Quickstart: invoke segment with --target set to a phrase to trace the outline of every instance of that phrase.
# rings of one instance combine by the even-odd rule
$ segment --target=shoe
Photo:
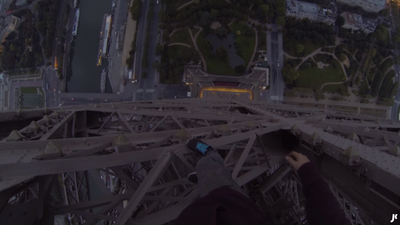
[[[198,184],[198,181],[197,172],[194,172],[190,173],[187,177],[188,180],[193,183]]]
[[[197,154],[202,154],[200,155],[205,156],[207,151],[209,150],[213,150],[213,148],[209,145],[202,141],[198,139],[192,138],[193,139],[189,139],[186,144],[187,149]]]

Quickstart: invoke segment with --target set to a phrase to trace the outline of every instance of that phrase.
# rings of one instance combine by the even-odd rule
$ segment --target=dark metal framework
[[[232,177],[260,207],[272,224],[305,224],[304,199],[298,177],[284,161],[283,156],[285,152],[279,147],[274,147],[274,141],[269,135],[279,132],[289,132],[295,135],[300,144],[300,149],[306,149],[314,158],[340,204],[352,224],[386,224],[392,213],[400,212],[400,164],[399,137],[400,123],[361,116],[247,100],[211,99],[175,99],[155,101],[79,106],[0,114],[0,123],[25,120],[32,120],[29,126],[12,131],[0,144],[0,224],[28,224],[32,223],[53,224],[57,221],[65,220],[71,224],[97,224],[100,220],[105,224],[169,224],[197,197],[197,186],[187,181],[186,176],[194,170],[198,157],[187,151],[183,145],[188,138],[195,137],[205,140],[222,154],[226,166],[232,169]]]

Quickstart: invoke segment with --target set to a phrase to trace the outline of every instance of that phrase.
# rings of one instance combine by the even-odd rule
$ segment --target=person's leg
[[[197,182],[199,186],[199,192],[201,197],[203,197],[212,191],[223,186],[227,186],[247,196],[244,192],[231,177],[231,171],[227,168],[224,167],[224,163],[222,158],[217,151],[213,149],[210,145],[198,139],[192,138],[187,141],[186,145],[187,149],[194,153],[199,154],[203,156],[203,158],[199,160],[196,166],[197,178]]]
[[[222,158],[216,150],[208,150],[203,158],[199,160],[196,166],[196,170],[198,178],[199,193],[202,198],[212,191],[223,186],[227,186],[247,196],[245,193],[237,184],[231,177],[231,172],[228,168],[224,167],[224,163]]]

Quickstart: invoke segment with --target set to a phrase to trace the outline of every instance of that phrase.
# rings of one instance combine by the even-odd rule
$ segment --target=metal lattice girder
[[[66,173],[70,173],[76,171],[82,171],[95,168],[101,168],[134,163],[143,161],[154,160],[159,157],[162,152],[174,150],[174,154],[180,154],[187,153],[183,145],[177,145],[172,149],[163,147],[117,154],[106,155],[88,156],[85,154],[69,154],[63,151],[65,159],[58,159],[38,161],[14,164],[11,170],[11,165],[3,164],[4,173],[0,175],[6,179],[13,177],[24,176],[25,173],[31,176],[38,176],[47,174]],[[265,128],[258,129],[241,133],[240,130],[228,137],[223,137],[216,139],[210,139],[208,142],[217,148],[232,143],[233,140],[237,141],[255,138],[255,133],[262,134],[280,129],[282,126],[278,124]],[[255,167],[251,170],[238,177],[238,182],[243,185],[267,170],[265,164],[261,167]],[[62,213],[67,213],[77,215],[80,220],[84,217],[95,219],[111,219],[105,216],[94,215],[90,213],[81,212],[71,209],[64,208],[63,210],[59,209],[55,214]],[[95,145],[92,149],[85,149],[92,154],[102,149]],[[240,159],[242,165],[236,167],[238,172],[240,171],[247,155],[243,155]],[[155,198],[144,197],[142,193],[139,198],[143,197],[143,200],[155,200]],[[100,144],[98,145],[106,149],[109,144]],[[27,142],[20,142],[8,143],[5,144],[23,144]],[[180,201],[180,198],[168,198],[171,200]],[[250,141],[248,146],[251,147],[254,141]],[[164,198],[157,199],[167,201],[168,197]],[[130,217],[131,211],[124,214]],[[63,145],[62,141],[56,144]],[[147,136],[144,132],[141,136]],[[19,164],[22,168],[16,168]],[[133,205],[137,205],[137,199]],[[116,201],[109,203],[114,205]],[[26,144],[25,148],[30,148]],[[233,127],[238,125],[231,124]],[[71,155],[75,156],[75,158],[70,157]],[[6,173],[11,172],[10,176]],[[146,186],[147,188],[151,187],[151,183],[150,186]],[[70,218],[75,219],[72,215]],[[142,151],[146,151],[145,155]],[[78,202],[75,197],[75,202]]]
[[[324,153],[331,156],[340,161],[341,160],[340,156],[345,150],[352,146],[358,150],[363,165],[373,172],[372,180],[385,186],[384,187],[400,196],[400,188],[396,188],[400,186],[400,158],[359,143],[328,133],[323,130],[304,123],[304,121],[295,120],[295,119],[286,118],[264,111],[252,106],[247,105],[243,103],[236,102],[256,113],[262,114],[274,117],[278,121],[282,120],[291,127],[297,129],[301,134],[301,140],[308,142],[312,147],[314,144],[313,135],[318,134],[320,138],[320,144],[322,144]],[[392,125],[400,129],[400,123],[398,122]],[[380,132],[378,129],[377,134]]]
[[[395,187],[400,186],[398,168],[399,158],[380,150],[369,142],[367,147],[364,141],[384,134],[381,143],[395,147],[400,124],[385,120],[330,112],[324,110],[273,104],[248,100],[208,99],[179,99],[125,103],[102,104],[95,106],[76,106],[45,110],[35,110],[23,112],[24,118],[35,118],[36,122],[17,131],[25,138],[21,138],[15,131],[11,139],[0,142],[0,204],[11,205],[13,196],[28,196],[31,202],[39,201],[41,212],[29,213],[49,222],[56,215],[70,214],[71,223],[95,224],[100,220],[124,222],[128,224],[164,224],[176,218],[197,196],[196,186],[186,180],[186,175],[194,169],[198,158],[184,149],[184,140],[190,137],[202,138],[222,154],[226,166],[232,169],[234,179],[245,191],[259,193],[250,197],[265,210],[273,204],[282,207],[290,203],[294,207],[285,209],[286,214],[299,220],[305,216],[301,206],[302,202],[298,192],[299,182],[282,163],[283,157],[267,153],[269,146],[263,146],[258,139],[262,139],[263,135],[281,129],[290,130],[301,139],[302,145],[316,154],[318,158],[323,157],[322,168],[331,167],[341,172],[335,176],[323,169],[323,173],[332,186],[339,187],[340,194],[370,218],[379,221],[380,213],[368,214],[370,205],[375,204],[384,209],[396,209],[398,203],[393,201],[393,196],[400,196]],[[40,193],[43,182],[39,184],[39,198],[33,198],[28,185],[48,176],[66,178],[64,183],[54,182],[68,191],[58,205],[48,204],[50,196]],[[346,150],[351,155],[357,154],[361,159],[358,163],[352,164],[350,173],[339,170],[351,166],[343,164]],[[356,183],[332,180],[332,176],[346,179],[343,173],[355,175],[352,179],[361,182],[362,188]],[[368,195],[356,195],[354,190],[364,190],[374,195],[375,202],[368,204]],[[347,138],[349,128],[361,138],[359,142]],[[101,196],[92,197],[93,186],[100,190]],[[15,120],[15,112],[4,117],[9,121]],[[256,191],[260,185],[268,190],[262,194]],[[86,184],[79,175],[86,174]],[[55,186],[52,191],[60,189]],[[69,195],[70,201],[65,201]]]

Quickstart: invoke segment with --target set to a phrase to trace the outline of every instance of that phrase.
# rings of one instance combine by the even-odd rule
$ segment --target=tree
[[[304,45],[300,44],[297,44],[296,47],[296,53],[299,54],[303,53],[304,51]]]
[[[389,15],[389,9],[387,8],[384,9],[379,12],[379,13],[381,16],[388,17]]]
[[[345,18],[343,16],[339,16],[337,19],[337,24],[340,28],[341,27],[345,24]]]
[[[235,72],[239,74],[243,74],[245,72],[245,68],[244,65],[240,65],[235,67]]]
[[[385,41],[387,37],[388,33],[388,31],[386,27],[385,27],[381,24],[379,24],[379,26],[378,24],[374,33],[375,37],[380,41]]]
[[[213,9],[211,9],[211,16],[215,21],[219,16],[219,12],[217,10]]]
[[[209,12],[205,11],[206,12],[200,12],[200,25],[203,27],[208,27],[210,22],[211,22],[211,16]]]
[[[40,33],[45,34],[46,30],[46,26],[44,21],[40,21],[36,23],[36,28]]]
[[[133,3],[130,9],[130,10],[132,17],[133,20],[139,20],[141,11],[142,3],[142,1],[133,1]]]
[[[216,33],[217,35],[222,37],[227,35],[229,32],[229,30],[224,26],[222,26],[220,27],[214,31],[215,35]]]
[[[276,14],[277,17],[283,17],[285,15],[286,9],[286,0],[275,0],[273,3],[273,4]]]
[[[163,46],[161,44],[157,43],[155,51],[155,55],[158,56],[160,56],[163,49]]]
[[[340,45],[336,47],[335,50],[335,55],[338,56],[343,53],[343,49],[344,50],[342,45]]]
[[[268,16],[269,10],[269,6],[265,4],[260,5],[259,7],[256,11],[257,18],[261,20],[266,18]]]
[[[261,8],[265,15],[268,15],[269,10],[269,6],[265,4],[263,4],[258,7]]]
[[[216,55],[222,60],[226,62],[227,60],[228,62],[228,54],[224,46],[222,46],[216,50]]]
[[[371,53],[372,58],[374,58],[376,56],[377,50],[378,49],[374,48]]]
[[[285,19],[282,15],[280,18],[279,16],[276,20],[276,23],[281,26],[284,27],[285,25]]]
[[[398,43],[400,42],[400,35],[399,34],[395,34],[397,35],[394,35],[393,40],[392,38],[393,42]]]
[[[282,72],[283,77],[286,84],[291,85],[292,85],[294,81],[298,79],[300,75],[298,71],[297,71],[289,65],[287,63],[284,68],[283,68],[281,72]]]

